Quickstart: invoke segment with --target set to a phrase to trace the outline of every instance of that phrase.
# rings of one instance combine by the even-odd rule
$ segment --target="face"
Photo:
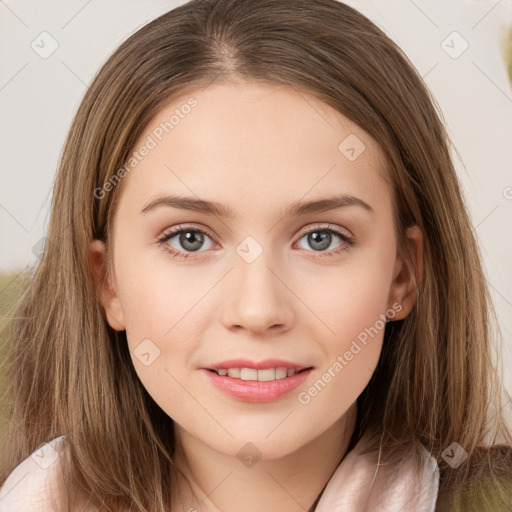
[[[397,254],[391,190],[385,179],[384,161],[376,142],[363,130],[314,96],[283,86],[248,83],[221,83],[174,100],[153,118],[133,149],[138,155],[123,180],[119,204],[115,215],[111,251],[113,274],[102,290],[102,300],[111,327],[126,331],[134,368],[149,393],[181,431],[226,454],[235,455],[246,442],[252,442],[268,459],[293,452],[332,427],[352,406],[374,373],[381,350],[386,312],[392,320],[404,317],[413,305],[411,279]],[[213,373],[212,368],[231,369],[227,378]],[[288,377],[286,366],[305,370]],[[104,251],[100,241],[92,244],[92,253]],[[256,365],[266,361],[267,370],[257,372]],[[409,231],[410,241],[418,240],[414,232]]]

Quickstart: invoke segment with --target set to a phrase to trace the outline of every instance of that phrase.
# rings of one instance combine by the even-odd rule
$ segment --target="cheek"
[[[360,280],[354,280],[351,285],[347,283],[339,293],[330,295],[331,301],[318,305],[325,323],[330,329],[327,335],[323,336],[324,342],[323,347],[326,353],[326,364],[322,371],[334,371],[338,374],[343,374],[344,386],[348,386],[356,390],[362,391],[374,370],[377,364],[381,350],[385,324],[387,290],[383,282],[379,289],[378,282],[366,276]],[[346,387],[344,393],[349,392]]]
[[[174,336],[176,331],[183,328],[191,317],[201,312],[201,297],[215,284],[210,271],[203,280],[198,271],[191,266],[187,267],[181,267],[168,260],[163,249],[160,254],[143,255],[138,256],[136,252],[125,258],[122,263],[123,271],[119,273],[119,280],[122,284],[119,291],[126,322],[127,331],[140,336],[152,336],[158,339],[164,339],[165,335]]]
[[[183,390],[183,383],[188,380],[187,370],[189,357],[193,347],[193,340],[197,338],[191,318],[200,312],[200,304],[196,304],[196,308],[191,307],[198,301],[197,286],[194,294],[187,286],[151,265],[149,269],[140,267],[136,275],[132,277],[123,290],[123,307],[125,314],[127,339],[133,366],[144,388],[160,407],[171,417],[179,409],[190,407],[187,403],[191,396]]]
[[[328,272],[315,276],[314,285],[310,285],[301,292],[307,296],[314,312],[328,331],[332,340],[331,344],[342,349],[362,332],[374,326],[390,306],[388,299],[391,285],[394,260],[394,248],[390,246],[389,250],[367,250],[355,253],[342,264]],[[382,328],[380,320],[377,325]]]
[[[219,278],[210,271],[199,271],[194,266],[174,267],[164,255],[154,258],[140,255],[133,251],[117,263],[119,270],[116,274],[118,280],[120,297],[125,317],[128,344],[134,368],[145,388],[158,404],[169,413],[183,406],[190,397],[179,384],[185,382],[188,378],[189,359],[196,346],[196,341],[201,339],[200,333],[209,319],[207,307],[213,308],[207,296]]]
[[[394,246],[384,247],[381,243],[356,253],[334,272],[315,279],[315,287],[309,289],[309,297],[315,313],[321,322],[321,336],[325,363],[320,372],[329,372],[325,379],[331,381],[333,372],[337,376],[337,380],[344,388],[344,396],[350,396],[354,393],[348,393],[349,386],[356,395],[353,399],[364,389],[378,362],[381,350],[386,320],[386,312],[391,306],[388,301],[395,255]]]
[[[386,322],[385,317],[388,306],[387,301],[390,282],[387,264],[382,260],[382,266],[373,262],[373,266],[347,266],[336,281],[326,281],[316,294],[314,303],[325,328],[319,338],[324,355],[321,366],[315,371],[315,377],[308,387],[301,390],[297,398],[313,418],[322,415],[327,423],[333,422],[351,406],[366,387],[372,376],[379,361]]]

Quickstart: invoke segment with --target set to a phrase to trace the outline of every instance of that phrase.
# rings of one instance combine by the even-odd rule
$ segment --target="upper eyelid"
[[[192,225],[178,225],[174,227],[166,229],[162,233],[158,238],[159,240],[167,238],[171,238],[183,231],[198,231],[203,233],[210,237],[216,243],[218,243],[215,236],[211,234],[209,230],[205,228]]]
[[[346,232],[347,236],[348,237],[352,238],[353,236],[351,232],[347,228],[335,226],[332,226],[332,223],[330,223],[326,226],[324,226],[320,224],[315,224],[311,227],[304,230],[306,231],[301,231],[301,234],[304,235],[316,230],[321,231],[331,231],[336,233],[339,232]]]
[[[354,239],[353,234],[347,229],[343,227],[332,226],[332,223],[324,223],[328,225],[322,225],[322,223],[313,223],[310,227],[302,228],[297,235],[301,238],[306,235],[316,230],[321,231],[329,231],[333,232],[339,236],[343,235],[350,239]],[[182,225],[179,225],[164,231],[159,240],[172,238],[183,231],[198,231],[204,233],[209,237],[217,244],[219,244],[215,236],[211,234],[207,228],[191,225],[193,224],[186,224]]]

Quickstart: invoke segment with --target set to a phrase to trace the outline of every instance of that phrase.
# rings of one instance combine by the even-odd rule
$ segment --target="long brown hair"
[[[104,187],[128,161],[135,142],[156,112],[173,98],[217,80],[238,79],[288,85],[309,92],[358,124],[377,141],[387,161],[387,173],[394,192],[396,229],[401,253],[406,256],[405,228],[416,223],[425,234],[423,270],[416,306],[405,320],[387,323],[381,358],[372,379],[358,399],[358,416],[351,447],[364,433],[371,433],[374,444],[414,456],[420,442],[437,458],[441,474],[440,497],[462,496],[472,483],[488,477],[505,504],[505,485],[501,480],[512,463],[509,456],[490,445],[512,446],[512,436],[502,416],[503,392],[492,356],[493,316],[478,249],[450,155],[451,142],[446,133],[435,100],[405,55],[380,29],[353,8],[333,0],[193,0],[153,20],[122,43],[96,75],[77,111],[64,147],[54,187],[47,245],[10,323],[8,356],[10,424],[2,449],[0,483],[25,458],[44,442],[66,433],[70,442],[69,463],[62,466],[67,488],[80,488],[103,510],[166,511],[171,502],[169,481],[175,477],[173,421],[153,401],[135,374],[124,333],[110,329],[97,295],[88,260],[88,246],[93,239],[109,240],[115,206],[122,186]],[[455,441],[469,454],[466,462],[454,470],[441,455]]]

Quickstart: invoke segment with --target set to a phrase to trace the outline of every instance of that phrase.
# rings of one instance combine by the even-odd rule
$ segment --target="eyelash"
[[[204,230],[197,227],[180,225],[170,231],[164,232],[161,237],[158,238],[158,244],[171,255],[172,258],[183,259],[198,257],[191,253],[187,253],[178,251],[165,242],[167,242],[176,235],[185,232],[198,232],[209,237],[211,239],[216,243],[212,236]],[[310,233],[317,232],[325,232],[336,235],[343,241],[344,245],[336,249],[329,251],[313,251],[312,258],[327,257],[336,255],[348,250],[354,245],[355,240],[339,230],[330,227],[330,225],[326,227],[317,226],[301,234],[299,240]]]

